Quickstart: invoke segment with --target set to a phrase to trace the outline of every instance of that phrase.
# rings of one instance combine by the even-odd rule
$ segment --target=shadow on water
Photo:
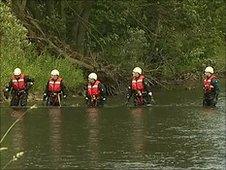
[[[122,97],[117,97],[109,100],[109,105],[104,108],[87,108],[78,104],[73,107],[52,108],[40,107],[28,112],[12,130],[3,142],[3,146],[7,146],[9,150],[1,151],[1,167],[16,153],[21,151],[25,152],[24,156],[11,164],[8,168],[21,169],[84,169],[184,169],[188,168],[193,169],[225,169],[225,97],[222,93],[217,107],[213,109],[201,107],[201,96],[195,91],[173,91],[163,91],[161,93],[156,91],[156,100],[158,104],[154,106],[146,108],[125,107],[120,101]],[[11,109],[6,107],[1,107],[1,136],[7,129],[24,111]]]

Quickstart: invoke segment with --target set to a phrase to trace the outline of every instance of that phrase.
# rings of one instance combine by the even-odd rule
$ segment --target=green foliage
[[[99,0],[96,5],[92,10],[90,20],[96,29],[91,29],[93,36],[88,38],[89,47],[94,51],[98,51],[101,57],[108,61],[108,63],[113,63],[122,70],[129,69],[135,65],[140,65],[147,71],[160,67],[155,73],[164,77],[169,77],[186,73],[191,72],[195,74],[202,73],[203,69],[208,65],[214,66],[217,70],[223,68],[225,46],[224,33],[222,28],[223,22],[224,1],[220,0],[211,2],[207,0],[202,0],[170,1],[172,0],[153,2],[151,3],[145,0],[139,1],[121,1],[114,2]]]
[[[118,35],[114,35],[106,38],[106,42],[112,42],[115,44],[107,43],[104,50],[102,54],[106,59],[109,64],[121,65],[119,66],[127,71],[131,71],[132,68],[139,65],[144,66],[143,60],[142,59],[148,52],[147,50],[149,46],[144,30],[137,28],[132,28],[128,31],[128,35],[126,40],[122,39]]]
[[[58,38],[86,56],[90,54],[97,56],[96,61],[102,66],[111,66],[112,70],[119,70],[124,72],[126,77],[133,67],[139,65],[150,75],[163,78],[173,78],[188,73],[200,74],[207,65],[213,65],[216,71],[224,69],[225,51],[226,51],[225,40],[225,7],[224,0],[216,0],[212,1],[206,0],[188,0],[182,1],[174,0],[150,1],[146,0],[132,1],[108,1],[104,0],[90,1],[69,1],[65,0],[59,1],[51,0],[47,1],[27,1],[26,7],[32,15],[38,21],[45,33],[51,37],[57,36]],[[5,35],[9,34],[9,38],[6,36],[4,51],[5,55],[16,58],[21,57],[25,57],[25,60],[21,58],[21,62],[25,65],[29,57],[25,56],[24,49],[27,48],[30,54],[34,55],[33,48],[26,40],[26,36],[27,30],[22,27],[18,20],[10,14],[4,14],[1,30]],[[15,60],[11,62],[12,67],[16,66]],[[14,18],[12,24],[7,17]],[[49,54],[45,54],[42,58],[48,58]],[[53,64],[47,71],[52,70]],[[11,23],[10,27],[6,26]],[[5,8],[4,10],[10,10]]]
[[[1,69],[0,80],[1,78],[0,86],[3,87],[7,84],[12,74],[13,70],[17,67],[21,68],[24,73],[34,78],[35,80],[35,84],[33,90],[37,91],[41,94],[45,86],[50,75],[51,70],[55,68],[59,70],[65,81],[66,86],[70,89],[73,90],[80,85],[83,81],[83,75],[82,71],[75,66],[66,59],[60,58],[56,58],[52,56],[47,52],[43,53],[42,55],[38,56],[33,45],[27,41],[27,31],[25,27],[11,14],[11,9],[2,3],[0,3],[0,14],[1,44],[1,54],[0,58],[1,62]]]
[[[23,54],[23,49],[29,46],[29,44],[27,40],[26,41],[26,36],[27,32],[26,28],[22,26],[18,19],[10,13],[11,9],[2,3],[0,3],[0,23],[1,43],[1,59],[7,57],[3,55],[6,54],[12,57],[13,58],[12,62],[15,62],[17,58],[22,57],[24,53]],[[4,69],[4,64],[3,67]]]

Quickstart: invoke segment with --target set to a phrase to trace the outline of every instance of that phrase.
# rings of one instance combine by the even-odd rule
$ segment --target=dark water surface
[[[110,104],[104,108],[69,107],[57,108],[47,108],[41,107],[28,111],[21,121],[16,124],[16,125],[5,139],[1,147],[7,147],[8,150],[0,151],[1,155],[1,168],[17,153],[21,151],[26,152],[22,157],[8,166],[11,169],[189,169],[225,169],[225,93],[221,93],[219,102],[217,108],[213,109],[205,108],[201,107],[202,96],[198,90],[187,91],[182,89],[177,90],[156,92],[155,94],[157,103],[155,106],[146,108],[127,107],[123,106],[122,97],[116,97],[107,102]],[[1,137],[8,128],[24,111],[16,111],[10,108],[1,107]],[[79,105],[83,102],[73,99],[68,101],[69,105]]]

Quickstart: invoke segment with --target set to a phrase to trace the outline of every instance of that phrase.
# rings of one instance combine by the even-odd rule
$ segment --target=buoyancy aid
[[[132,90],[137,90],[141,92],[144,92],[144,81],[145,77],[142,75],[140,75],[137,79],[135,78],[132,79]]]
[[[211,92],[214,88],[213,84],[212,86],[212,81],[216,79],[216,77],[212,75],[213,76],[208,77],[210,78],[206,78],[203,80],[203,84],[205,92]]]
[[[55,92],[56,93],[61,91],[62,90],[61,81],[62,83],[62,78],[58,77],[60,78],[58,78],[54,81],[51,77],[49,80],[48,85],[48,90],[51,92]]]
[[[22,73],[18,79],[14,76],[12,78],[12,88],[15,90],[25,90],[26,88],[26,86],[25,77]]]
[[[90,96],[96,95],[94,96],[99,96],[101,92],[99,88],[99,85],[100,81],[98,80],[97,79],[94,83],[94,84],[89,83],[88,86],[88,87],[87,91]]]

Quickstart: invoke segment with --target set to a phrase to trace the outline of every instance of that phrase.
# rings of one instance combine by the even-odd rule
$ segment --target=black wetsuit
[[[127,98],[127,102],[129,102],[130,98],[133,97],[134,104],[135,106],[140,105],[151,105],[149,104],[154,103],[154,100],[152,94],[152,92],[150,96],[151,88],[151,83],[149,79],[145,78],[144,77],[143,83],[144,89],[144,93],[143,91],[141,96],[138,94],[138,91],[132,89],[132,85],[129,86],[126,96]],[[142,96],[142,100],[140,103],[139,100]]]
[[[63,96],[65,98],[67,96],[66,92],[67,90],[65,85],[64,84],[63,80],[60,81],[60,83],[61,91],[56,93],[56,92],[49,91],[49,81],[51,80],[49,80],[46,85],[45,92],[44,90],[43,100],[46,101],[46,106],[58,106],[62,105],[60,103]]]
[[[213,87],[211,91],[209,91],[205,90],[205,87],[204,90],[203,105],[204,106],[208,106],[215,107],[217,103],[218,99],[218,97],[220,90],[219,80],[218,80],[214,78],[213,80],[212,78],[211,84]]]
[[[5,88],[5,92],[9,93],[10,92],[11,92],[11,96],[12,96],[10,104],[10,106],[15,106],[22,107],[27,106],[28,92],[28,91],[33,84],[34,83],[34,79],[29,77],[29,76],[24,75],[26,76],[24,76],[24,81],[26,85],[25,89],[21,90],[17,90],[13,88],[13,81],[12,78],[8,84],[9,85]]]

